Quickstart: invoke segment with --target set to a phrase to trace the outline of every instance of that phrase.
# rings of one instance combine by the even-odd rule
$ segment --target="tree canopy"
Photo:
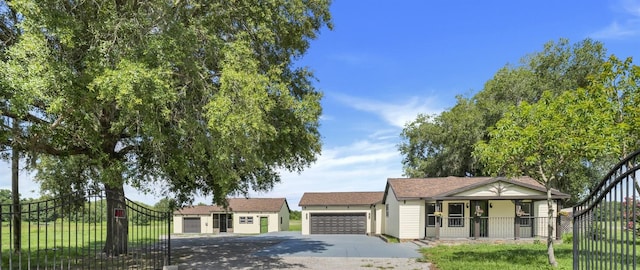
[[[6,48],[6,58],[1,62],[0,112],[5,118],[22,120],[24,132],[11,136],[9,127],[2,126],[4,146],[14,137],[37,165],[39,179],[57,181],[67,179],[83,184],[90,180],[118,190],[126,183],[141,187],[158,182],[176,194],[179,202],[189,202],[194,193],[211,194],[220,203],[229,193],[246,193],[249,189],[266,190],[279,180],[277,171],[282,168],[297,172],[314,161],[321,148],[318,126],[321,94],[313,87],[311,71],[295,65],[295,60],[302,56],[321,28],[330,26],[329,1],[232,1],[110,1],[102,3],[46,0],[19,0],[8,3],[20,16],[20,34],[16,43]]]
[[[473,155],[474,145],[482,140],[488,139],[490,132],[511,106],[516,106],[525,102],[532,104],[538,102],[546,90],[553,98],[565,92],[589,85],[589,77],[599,73],[606,58],[606,52],[603,44],[587,39],[571,45],[565,38],[555,42],[550,42],[544,45],[543,50],[522,58],[520,65],[508,65],[498,70],[494,76],[486,82],[482,90],[468,98],[459,96],[454,106],[438,115],[422,115],[405,127],[401,135],[402,141],[398,147],[403,156],[404,174],[410,177],[425,177],[486,175],[483,165]],[[558,188],[573,195],[580,193],[598,172],[591,166],[586,167],[576,163],[574,168],[565,176],[576,181],[559,181]],[[579,196],[575,195],[571,202],[577,201]]]

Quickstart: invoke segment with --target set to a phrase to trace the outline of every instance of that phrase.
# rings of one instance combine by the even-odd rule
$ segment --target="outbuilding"
[[[217,205],[201,205],[185,207],[174,212],[174,233],[206,233],[210,234],[227,233],[254,234],[281,231],[285,231],[289,229],[289,217],[290,209],[285,198],[229,198],[227,208]]]

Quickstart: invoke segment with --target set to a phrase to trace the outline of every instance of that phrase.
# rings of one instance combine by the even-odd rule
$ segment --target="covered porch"
[[[546,238],[549,228],[548,206],[546,199],[538,196],[526,196],[515,198],[492,198],[482,197],[450,198],[432,201],[426,201],[426,207],[425,238],[440,240],[445,239],[523,239]],[[562,202],[561,198],[555,198],[553,204],[554,216],[551,221],[554,235],[558,240],[562,234],[561,220],[558,216],[558,209],[562,208]]]

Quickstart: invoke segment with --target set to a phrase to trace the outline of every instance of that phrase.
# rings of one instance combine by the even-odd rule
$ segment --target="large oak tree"
[[[3,145],[13,141],[19,142],[29,158],[36,163],[43,179],[53,175],[76,176],[77,187],[86,187],[91,182],[106,189],[109,203],[107,211],[109,220],[115,207],[123,207],[124,183],[140,187],[158,184],[175,194],[179,202],[189,201],[195,193],[211,194],[216,201],[222,203],[227,194],[269,189],[279,180],[278,170],[299,171],[314,161],[321,147],[318,125],[321,95],[312,85],[312,74],[305,68],[297,67],[294,62],[308,50],[309,43],[323,27],[330,26],[329,2],[324,0],[222,1],[178,0],[174,1],[154,0],[77,1],[65,0],[15,0],[7,3],[20,15],[18,42],[5,49],[6,56],[0,64],[0,111],[3,117],[22,121],[23,133],[11,135],[10,127],[2,126]],[[116,255],[126,252],[126,220],[109,223],[105,252]]]

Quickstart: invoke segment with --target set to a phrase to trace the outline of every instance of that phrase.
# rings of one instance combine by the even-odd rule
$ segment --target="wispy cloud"
[[[400,161],[401,157],[396,147],[397,136],[393,139],[387,139],[369,138],[365,140],[357,141],[347,145],[332,147],[323,150],[323,154],[318,158],[317,162],[300,174],[287,172],[281,172],[282,182],[276,185],[274,189],[266,194],[255,193],[251,196],[286,197],[292,209],[298,209],[298,202],[304,192],[333,192],[356,191],[383,191],[387,177],[400,177],[402,173]]]
[[[616,15],[616,19],[607,26],[591,34],[590,36],[597,39],[622,39],[634,37],[640,35],[640,1],[636,0],[622,0],[616,3],[612,9]]]
[[[381,117],[384,121],[393,126],[402,128],[409,122],[415,120],[418,114],[437,114],[441,112],[443,108],[439,108],[434,98],[427,98],[411,97],[403,101],[397,102],[385,102],[360,98],[339,94],[334,94],[333,96],[346,105],[359,110],[372,113]]]

